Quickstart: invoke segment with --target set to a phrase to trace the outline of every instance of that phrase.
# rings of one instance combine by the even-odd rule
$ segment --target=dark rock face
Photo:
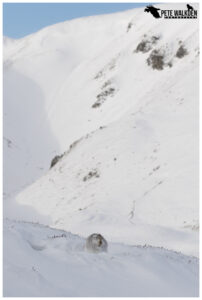
[[[164,61],[164,55],[157,50],[153,50],[150,55],[148,59],[147,60],[148,65],[152,67],[154,69],[159,70],[163,70],[165,64]]]
[[[181,58],[183,58],[186,54],[187,56],[188,52],[186,48],[182,45],[178,48],[178,49],[176,53],[176,57]]]
[[[108,88],[100,93],[101,94],[98,94],[96,98],[97,98],[97,100],[92,106],[92,108],[96,108],[100,106],[101,106],[101,104],[105,102],[108,96],[113,96],[115,91],[115,89],[111,87]],[[110,83],[106,84],[109,85],[109,84]]]
[[[159,36],[154,36],[150,37],[147,37],[142,40],[137,46],[136,50],[133,52],[137,53],[140,52],[145,53],[149,52],[152,48],[154,44],[155,45],[157,43],[160,38]]]
[[[52,159],[50,167],[51,169],[56,163],[57,165],[57,162],[64,156],[62,155],[57,155]]]

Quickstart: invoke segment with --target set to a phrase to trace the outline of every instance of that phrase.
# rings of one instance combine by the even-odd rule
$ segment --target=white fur
[[[103,252],[107,252],[108,244],[107,242],[101,234],[94,233],[89,236],[86,241],[86,249],[88,252],[97,253]]]

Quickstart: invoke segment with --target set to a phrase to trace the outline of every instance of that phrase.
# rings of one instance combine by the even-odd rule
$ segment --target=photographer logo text
[[[196,19],[197,17],[197,10],[194,9],[192,5],[187,4],[186,7],[186,9],[182,10],[172,10],[174,9],[166,10],[160,9],[155,7],[151,5],[147,6],[144,11],[147,12],[151,13],[155,18],[175,19]]]

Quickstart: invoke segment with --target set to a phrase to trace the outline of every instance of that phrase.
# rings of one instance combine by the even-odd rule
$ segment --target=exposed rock
[[[175,56],[179,58],[182,58],[186,55],[188,55],[188,52],[186,48],[182,45],[178,48],[178,49]]]
[[[99,178],[100,176],[98,172],[98,170],[94,169],[93,170],[89,172],[86,176],[83,177],[83,180],[84,182],[94,177],[95,178]]]
[[[147,60],[148,65],[152,67],[154,69],[159,70],[163,70],[165,64],[164,59],[164,54],[159,51],[161,50],[153,50]]]

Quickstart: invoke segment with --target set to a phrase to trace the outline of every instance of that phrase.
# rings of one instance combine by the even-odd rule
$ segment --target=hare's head
[[[99,247],[101,246],[103,241],[103,237],[99,234],[93,234],[92,236],[92,240],[93,244],[94,244]]]

